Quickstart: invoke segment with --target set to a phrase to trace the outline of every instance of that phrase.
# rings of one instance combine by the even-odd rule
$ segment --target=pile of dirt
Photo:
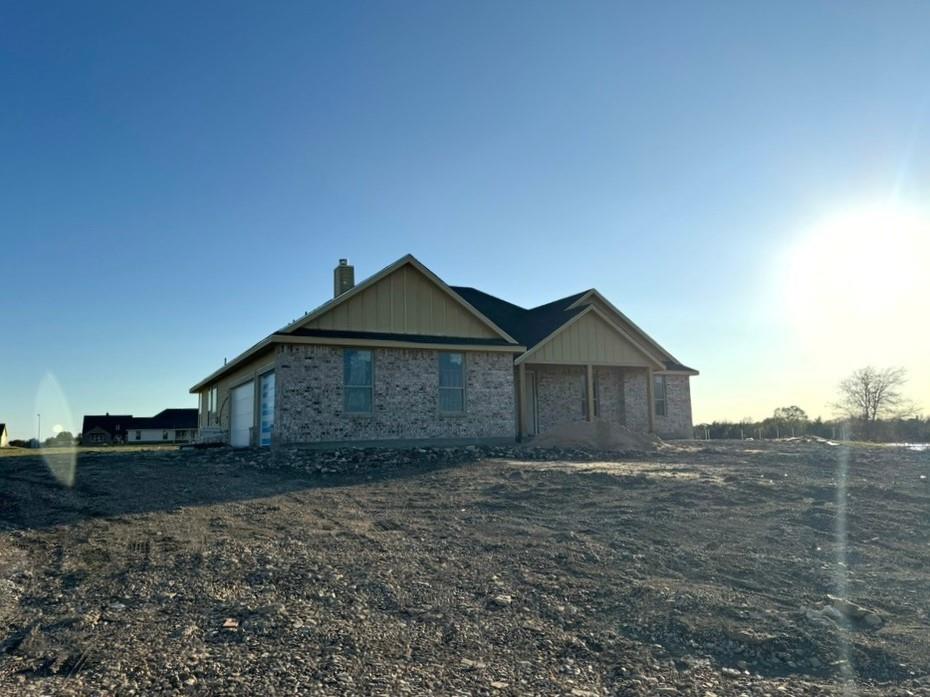
[[[578,422],[563,422],[534,438],[529,445],[530,448],[576,448],[608,452],[617,451],[652,451],[657,449],[661,441],[653,435],[633,432],[623,426],[604,421],[580,421]]]

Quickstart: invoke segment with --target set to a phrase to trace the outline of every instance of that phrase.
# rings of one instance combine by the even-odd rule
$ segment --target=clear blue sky
[[[329,296],[335,259],[349,256],[362,278],[410,251],[450,283],[473,285],[528,306],[595,285],[683,361],[702,370],[694,382],[695,419],[761,417],[783,403],[797,402],[813,414],[821,414],[843,372],[866,362],[905,364],[912,371],[911,396],[930,395],[925,329],[865,352],[829,332],[817,337],[785,315],[786,254],[825,219],[889,198],[922,207],[929,193],[930,2],[704,2],[148,3],[2,2],[0,8],[0,415],[17,438],[34,435],[37,394],[46,437],[55,423],[78,430],[81,414],[109,411],[141,415],[195,403],[187,388],[232,356]],[[820,290],[809,268],[801,288]],[[887,349],[907,343],[914,355]]]

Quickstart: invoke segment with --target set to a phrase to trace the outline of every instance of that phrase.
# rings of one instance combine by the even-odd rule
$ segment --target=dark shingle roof
[[[151,417],[134,417],[130,415],[85,415],[83,421],[82,433],[88,433],[95,428],[99,428],[112,435],[123,434],[132,429],[195,429],[198,425],[198,410],[194,408],[168,408]]]
[[[574,294],[531,309],[525,309],[474,288],[453,286],[452,290],[528,349],[538,343],[557,329],[576,314],[584,310],[584,307],[569,309],[569,306],[584,295],[586,291]]]
[[[195,429],[198,425],[198,410],[194,408],[183,409],[175,408],[173,409],[166,409],[152,417],[133,417],[130,422],[129,429]]]
[[[490,338],[456,337],[428,335],[355,331],[311,329],[299,328],[289,332],[287,336],[352,339],[366,339],[388,341],[398,341],[429,344],[470,345],[488,346],[493,345],[505,346],[514,345],[502,338]]]
[[[133,417],[130,415],[107,415],[85,415],[83,419],[82,432],[86,434],[95,428],[99,428],[111,434],[123,433],[128,429]]]

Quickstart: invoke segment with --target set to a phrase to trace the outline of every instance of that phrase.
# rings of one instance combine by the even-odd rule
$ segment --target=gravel
[[[856,694],[930,694],[930,644],[926,599],[930,578],[928,452],[796,442],[669,444],[652,453],[480,448],[385,450],[114,450],[81,452],[73,464],[73,487],[61,485],[62,465],[30,455],[0,456],[0,694],[231,695],[235,694],[522,695],[840,695],[853,679]],[[846,491],[848,538],[836,539],[837,496]],[[848,478],[838,479],[840,458],[848,464]]]

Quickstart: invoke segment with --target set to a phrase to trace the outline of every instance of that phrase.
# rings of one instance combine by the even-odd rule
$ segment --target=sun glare
[[[925,366],[930,350],[930,324],[926,321],[930,299],[930,215],[917,209],[887,205],[853,207],[826,218],[801,231],[795,244],[789,248],[779,264],[778,303],[785,327],[789,329],[782,349],[786,360],[792,361],[793,370],[825,389],[844,372],[869,364],[903,366],[908,370],[911,384],[918,394],[930,376]]]
[[[930,217],[916,210],[886,204],[853,209],[827,218],[809,228],[790,251],[782,274],[784,309],[792,323],[806,334],[826,339],[855,337],[866,342],[911,327],[924,324],[930,290]]]
[[[790,310],[836,317],[852,320],[873,318],[877,314],[897,313],[901,307],[926,302],[928,264],[930,260],[930,220],[916,211],[892,206],[871,206],[834,215],[813,226],[791,251],[785,283]]]

